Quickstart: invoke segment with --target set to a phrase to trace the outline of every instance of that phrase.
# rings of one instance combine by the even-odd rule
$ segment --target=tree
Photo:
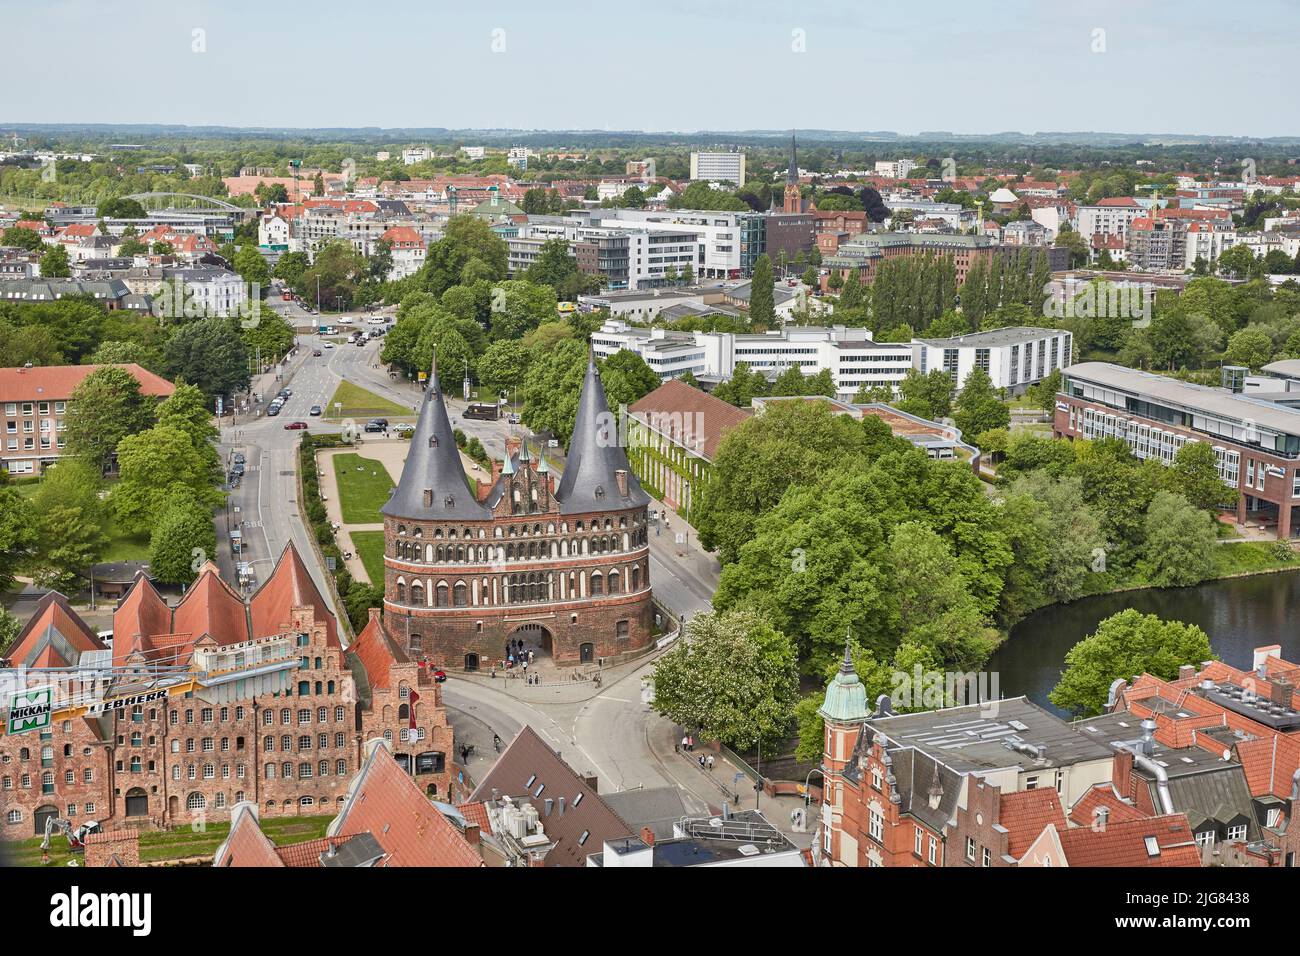
[[[768,395],[770,385],[762,373],[752,370],[747,363],[737,362],[730,379],[717,385],[712,393],[715,397],[741,408],[750,409],[753,397]]]
[[[1065,657],[1066,669],[1048,699],[1056,706],[1084,717],[1103,713],[1111,684],[1118,679],[1130,680],[1133,676],[1145,673],[1166,680],[1176,679],[1180,665],[1200,663],[1215,658],[1207,635],[1198,627],[1127,609],[1103,620],[1095,632],[1075,645]]]
[[[98,207],[97,214],[100,219],[147,219],[147,212],[139,201],[122,196],[103,201]]]
[[[948,416],[951,410],[953,383],[949,374],[944,369],[934,369],[924,374],[915,369],[909,369],[899,387],[901,398],[896,407],[924,418],[935,420]]]
[[[763,415],[752,417],[727,433],[716,452],[713,470],[697,501],[697,527],[704,547],[718,550],[724,564],[738,559],[742,545],[753,537],[756,519],[776,505],[788,487],[803,476],[818,475],[864,447],[863,429],[853,421],[834,414],[826,402],[781,402],[772,404]]]
[[[751,323],[771,327],[776,320],[774,297],[774,282],[771,261],[767,255],[763,254],[758,257],[753,268],[749,309]]]
[[[246,389],[249,384],[248,353],[235,321],[221,318],[198,319],[179,328],[168,343],[164,352],[164,367],[169,378],[181,378],[198,386],[208,399]]]
[[[640,355],[627,349],[621,349],[600,362],[601,379],[609,407],[616,412],[622,406],[629,406],[662,384],[659,375],[651,369]]]
[[[150,570],[159,580],[168,583],[187,585],[197,576],[197,569],[216,554],[216,540],[211,508],[198,500],[187,491],[178,491],[168,496],[161,508],[150,538]]]
[[[476,363],[476,372],[480,383],[495,394],[517,388],[522,382],[530,360],[530,354],[520,341],[498,341],[490,345]]]
[[[973,436],[992,429],[1009,427],[1010,421],[1010,409],[998,397],[988,373],[975,366],[968,374],[961,390],[957,395],[953,417],[955,424],[965,434]]]
[[[1054,369],[1047,377],[1029,387],[1027,391],[1028,398],[1050,415],[1054,413],[1057,393],[1061,391],[1061,369]]]
[[[1068,249],[1069,258],[1068,265],[1071,269],[1080,267],[1088,262],[1090,251],[1087,240],[1067,225],[1063,224],[1054,242],[1055,247]]]
[[[244,245],[236,254],[232,264],[235,270],[245,282],[251,285],[255,283],[260,287],[268,285],[271,275],[270,270],[265,259],[254,245]]]
[[[1008,512],[1015,512],[1021,521],[1036,529],[1044,548],[1044,558],[1041,567],[1035,569],[1035,581],[1045,599],[1068,602],[1082,596],[1098,552],[1105,544],[1099,520],[1085,501],[1080,480],[1075,477],[1052,478],[1046,471],[1035,471],[1016,478],[1007,489]],[[1023,499],[1025,509],[1017,511],[1012,506],[1019,499]]]
[[[548,431],[567,446],[572,436],[579,398],[585,374],[587,355],[585,345],[573,339],[564,339],[547,352],[534,355],[525,374],[520,394],[523,401],[522,420],[536,432]]]
[[[110,505],[120,527],[132,533],[146,532],[156,525],[169,498],[179,489],[188,493],[211,509],[221,502],[223,495],[212,484],[213,475],[208,457],[196,449],[188,433],[173,425],[158,425],[153,428],[121,440],[118,451],[120,478],[111,495]]]
[[[32,503],[14,488],[0,487],[0,591],[7,591],[14,585],[16,575],[33,554],[38,543],[36,516]]]
[[[1169,482],[1171,489],[1179,494],[1195,508],[1206,511],[1213,515],[1220,509],[1236,504],[1237,491],[1226,484],[1219,475],[1216,454],[1210,445],[1204,442],[1190,442],[1179,449],[1175,455],[1169,471]]]
[[[1272,360],[1274,348],[1272,337],[1261,328],[1250,326],[1234,332],[1230,337],[1224,357],[1230,363],[1243,366],[1253,370],[1257,370]]]
[[[373,252],[368,261],[367,270],[369,278],[376,282],[383,282],[387,280],[393,268],[392,241],[382,237],[374,243]]]
[[[149,427],[153,420],[151,400],[142,395],[139,380],[126,369],[108,366],[91,372],[72,393],[65,420],[65,436],[67,453],[93,463],[103,474],[110,470],[119,441]]]
[[[425,263],[418,275],[419,287],[439,296],[452,285],[465,283],[465,270],[472,260],[477,262],[475,269],[490,281],[502,279],[507,275],[507,244],[482,218],[468,215],[456,215],[447,222],[444,236],[429,248]]]
[[[0,237],[0,245],[20,248],[32,252],[40,250],[43,245],[43,241],[37,231],[26,227],[13,226],[6,229]]]
[[[10,647],[21,630],[23,625],[19,620],[11,615],[4,608],[0,607],[0,657],[7,657]]]
[[[303,292],[301,280],[310,267],[310,261],[308,255],[304,252],[289,252],[281,255],[272,274],[290,288]]]
[[[42,278],[67,278],[71,276],[69,257],[66,248],[57,244],[49,247],[40,260],[40,274]]]
[[[1221,273],[1226,273],[1238,278],[1247,278],[1259,267],[1260,263],[1254,252],[1247,245],[1239,244],[1230,247],[1222,252],[1218,259],[1218,268]]]
[[[793,643],[759,614],[748,609],[723,613],[707,612],[697,614],[687,625],[685,637],[654,665],[655,709],[675,722],[694,730],[698,736],[744,750],[779,739],[789,730],[798,693]]]
[[[1209,577],[1213,570],[1216,538],[1212,520],[1207,513],[1194,507],[1182,496],[1171,492],[1159,491],[1152,499],[1146,517],[1144,557],[1141,568],[1149,582],[1158,587],[1179,587],[1197,584]]]
[[[215,446],[220,434],[205,403],[202,392],[195,386],[182,382],[176,386],[174,393],[158,405],[156,412],[156,424],[177,428],[186,433],[195,449],[209,464],[214,483],[220,478],[220,461]]]
[[[55,464],[48,470],[32,501],[36,522],[37,544],[28,564],[36,585],[72,593],[84,576],[85,571],[97,560],[107,542],[107,537],[102,530],[105,518],[103,505],[99,497],[101,482],[100,473],[94,464],[85,460],[65,459]]]
[[[528,281],[512,280],[499,283],[492,288],[491,319],[491,341],[518,340],[541,324],[557,315],[557,301],[554,289],[546,285],[538,285]]]

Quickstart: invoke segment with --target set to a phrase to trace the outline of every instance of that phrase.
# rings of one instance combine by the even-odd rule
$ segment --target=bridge
[[[244,214],[252,211],[245,208],[214,197],[174,192],[146,192],[133,194],[123,197],[139,202],[148,212],[173,211],[226,213]]]

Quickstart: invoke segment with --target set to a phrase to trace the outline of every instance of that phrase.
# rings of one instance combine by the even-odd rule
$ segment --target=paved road
[[[493,732],[507,742],[526,723],[532,726],[579,771],[597,775],[601,791],[675,784],[692,796],[692,808],[702,811],[705,801],[717,805],[720,794],[709,780],[671,753],[680,731],[642,700],[642,680],[653,667],[649,660],[630,675],[585,702],[546,702],[546,688],[539,688],[537,701],[524,701],[473,681],[451,678],[444,687],[444,698],[458,739],[475,745],[467,770],[479,779],[496,756],[492,748]],[[311,358],[311,349],[323,346],[318,336],[300,336],[301,364],[292,368],[287,384],[293,393],[279,416],[223,430],[221,449],[224,457],[241,450],[248,458],[246,477],[231,497],[231,521],[244,521],[245,559],[253,561],[260,582],[290,538],[298,544],[322,592],[328,594],[324,570],[316,564],[298,508],[293,458],[300,433],[282,428],[290,420],[308,421],[312,432],[339,430],[306,414],[311,404],[325,405],[340,381],[350,381],[404,406],[416,406],[422,397],[418,385],[390,379],[385,367],[377,367],[382,339],[361,348],[344,344]],[[679,557],[673,529],[650,537],[652,582],[659,601],[686,617],[708,608],[716,582],[716,563],[690,544]],[[464,420],[457,389],[449,403],[455,426],[480,440],[491,455],[503,456],[506,437],[521,430],[503,421]],[[234,575],[226,530],[218,521],[223,573]],[[293,319],[301,324],[315,319],[304,314]]]

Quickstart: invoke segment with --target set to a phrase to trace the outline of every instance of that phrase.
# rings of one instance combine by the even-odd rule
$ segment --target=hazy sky
[[[815,128],[960,132],[1083,130],[1271,136],[1300,134],[1294,102],[1294,55],[1300,44],[1300,5],[1294,0],[1260,0],[1236,5],[1210,0],[675,0],[435,0],[403,3],[243,0],[0,0],[6,83],[0,86],[0,123],[83,122],[295,127],[595,128],[661,130]]]

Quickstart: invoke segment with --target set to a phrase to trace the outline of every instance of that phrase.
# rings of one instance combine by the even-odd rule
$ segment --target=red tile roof
[[[240,809],[226,840],[219,848],[214,858],[214,867],[263,867],[284,868],[286,864],[277,853],[274,845],[261,829],[254,814],[246,809]]]
[[[209,561],[200,572],[198,578],[191,584],[173,612],[173,631],[178,634],[187,634],[195,641],[207,634],[219,644],[229,644],[249,640],[248,615],[244,601],[220,576],[217,566]]]
[[[629,411],[648,423],[652,428],[685,445],[708,460],[712,460],[723,437],[732,429],[751,417],[752,411],[739,408],[676,379],[671,379],[630,406]],[[655,416],[665,416],[656,422]]]
[[[1112,197],[1099,200],[1093,205],[1105,207],[1136,207],[1139,205],[1133,197]]]
[[[429,800],[415,781],[397,762],[384,744],[377,742],[353,785],[343,809],[331,827],[330,837],[345,837],[368,832],[387,853],[377,866],[426,867],[481,867],[484,861],[454,825]]]
[[[14,666],[43,667],[70,667],[77,663],[82,652],[106,649],[104,645],[71,608],[65,596],[56,591],[49,591],[37,604],[35,612],[17,636],[7,656]],[[73,654],[73,659],[67,659],[64,650],[51,641],[45,642],[46,635],[62,637]]]
[[[1078,867],[1200,867],[1201,859],[1185,814],[1177,814],[1118,822],[1108,822],[1104,828],[1078,827],[1063,831],[1059,835],[1068,865]],[[1159,851],[1153,855],[1147,848],[1147,837],[1155,838]]]
[[[1091,827],[1097,816],[1096,810],[1103,808],[1107,810],[1106,818],[1109,823],[1131,821],[1145,818],[1145,814],[1131,803],[1124,800],[1116,793],[1111,783],[1100,783],[1088,789],[1069,811],[1070,823],[1080,827]]]
[[[364,667],[370,686],[376,689],[386,689],[392,686],[390,675],[392,665],[396,663],[409,663],[407,656],[387,634],[379,614],[372,613],[367,624],[348,647],[348,653],[355,654]]]
[[[1066,829],[1065,815],[1057,792],[1050,787],[1004,794],[1000,798],[999,822],[1008,832],[1008,854],[1019,860],[1049,824],[1054,824],[1058,831]]]
[[[99,365],[77,365],[73,366],[50,366],[27,368],[0,368],[0,402],[33,401],[68,401],[77,387],[93,372],[107,366]],[[134,363],[115,366],[125,369],[140,382],[142,395],[168,398],[174,391],[174,384]]]
[[[281,628],[290,621],[292,608],[310,606],[313,610],[316,620],[327,624],[327,640],[330,647],[339,647],[336,620],[295,546],[290,542],[284,549],[272,573],[251,599],[250,606],[253,638],[281,634]]]

